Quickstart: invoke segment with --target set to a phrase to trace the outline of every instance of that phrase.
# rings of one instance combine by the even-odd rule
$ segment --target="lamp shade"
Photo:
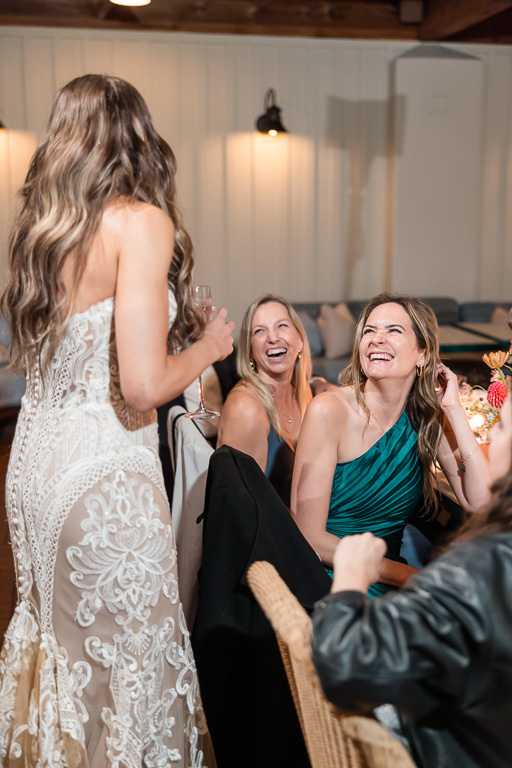
[[[275,104],[276,96],[275,89],[271,88],[266,91],[264,105],[266,111],[256,120],[256,126],[258,131],[271,136],[275,136],[279,133],[286,133],[287,131],[281,120],[281,109]]]

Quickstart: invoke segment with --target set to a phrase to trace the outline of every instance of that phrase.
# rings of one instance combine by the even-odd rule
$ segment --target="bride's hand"
[[[218,352],[217,360],[221,360],[225,358],[232,352],[234,342],[232,334],[236,324],[232,321],[226,321],[227,309],[221,307],[216,315],[211,317],[206,324],[203,338],[215,347]]]

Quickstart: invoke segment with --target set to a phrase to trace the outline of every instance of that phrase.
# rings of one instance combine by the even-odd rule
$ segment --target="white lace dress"
[[[49,382],[42,388],[37,371],[30,371],[13,444],[7,479],[7,509],[16,568],[19,601],[6,635],[0,659],[0,766],[118,768],[195,767],[213,764],[191,647],[178,592],[175,544],[159,459],[156,413],[140,413],[131,408],[121,395],[113,327],[114,299],[106,299],[71,319],[53,361]],[[170,297],[172,318],[175,311],[174,299]]]

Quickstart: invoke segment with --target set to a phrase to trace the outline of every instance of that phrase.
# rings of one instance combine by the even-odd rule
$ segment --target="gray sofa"
[[[292,303],[303,323],[311,348],[313,360],[313,373],[333,382],[337,382],[339,373],[346,367],[350,358],[349,354],[341,357],[329,358],[325,356],[321,331],[317,324],[317,320],[322,304],[327,303],[334,307],[340,302],[302,302],[298,301]],[[460,322],[490,322],[495,308],[502,307],[507,310],[511,307],[512,303],[488,301],[459,302],[455,299],[450,297],[422,297],[432,308],[440,325],[448,325]],[[349,300],[345,302],[356,321],[369,300]],[[465,373],[464,366],[461,366],[461,373]],[[490,350],[493,343],[490,341]]]

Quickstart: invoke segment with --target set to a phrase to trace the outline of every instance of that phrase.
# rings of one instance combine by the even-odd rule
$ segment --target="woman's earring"
[[[424,374],[424,366],[417,366],[416,369],[416,374],[418,378],[421,378]]]
[[[250,368],[254,371],[256,370],[256,368],[254,360],[251,357],[249,361]]]
[[[297,355],[297,359],[300,360],[302,359],[302,349],[299,349]]]

